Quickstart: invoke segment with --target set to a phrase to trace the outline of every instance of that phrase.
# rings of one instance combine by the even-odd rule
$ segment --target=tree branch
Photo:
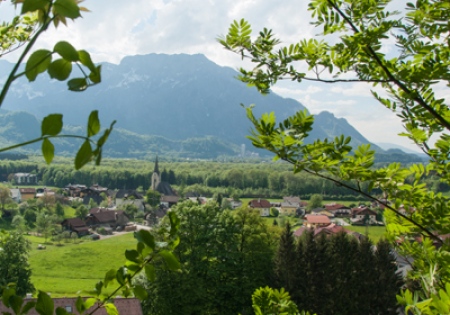
[[[380,58],[375,51],[370,45],[366,45],[367,53],[370,57],[374,59],[377,64],[381,67],[389,79],[389,81],[394,84],[410,96],[415,96],[411,98],[425,109],[437,120],[447,129],[450,130],[450,122],[447,121],[440,115],[427,103],[420,96],[417,92],[411,90],[402,82],[393,75]],[[343,18],[355,33],[360,33],[360,30],[356,27],[348,16],[344,14],[336,4],[331,0],[326,0],[332,8],[337,11],[339,15]]]
[[[358,193],[371,200],[377,202],[381,204],[401,217],[414,225],[424,232],[424,233],[437,242],[442,246],[443,242],[439,237],[434,234],[428,229],[413,219],[401,213],[397,210],[385,203],[380,201],[381,200],[363,191],[359,187],[359,190],[343,182],[317,172],[307,169],[303,170],[308,173],[330,181],[341,186]],[[286,159],[282,159],[295,166],[296,162],[295,161]]]

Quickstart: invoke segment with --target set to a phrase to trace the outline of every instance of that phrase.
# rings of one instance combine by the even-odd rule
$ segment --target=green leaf
[[[39,291],[38,296],[36,303],[35,310],[41,315],[53,315],[54,309],[54,303],[52,299],[44,292],[43,291]]]
[[[95,71],[92,71],[89,76],[89,79],[94,83],[100,83],[101,81],[101,65],[100,65],[95,68]]]
[[[87,310],[91,308],[97,301],[97,299],[95,298],[87,298],[84,302],[84,309]]]
[[[99,111],[95,110],[90,113],[90,115],[88,121],[87,131],[88,137],[91,137],[97,134],[100,130],[100,122],[98,116],[98,112]]]
[[[36,51],[32,53],[27,62],[25,68],[25,74],[28,80],[32,82],[36,79],[37,75],[41,73],[46,71],[50,64],[52,59],[50,51],[42,49]]]
[[[104,283],[104,287],[106,288],[108,284],[116,279],[116,270],[112,269],[105,274]]]
[[[29,310],[30,310],[35,307],[36,303],[35,301],[30,301],[25,304],[25,305],[22,309],[22,314],[27,314]]]
[[[77,4],[75,0],[56,0],[54,3],[54,8],[55,14],[61,15],[61,16],[73,19],[75,19],[81,16],[80,13],[80,9]]]
[[[150,264],[146,264],[145,267],[145,273],[148,280],[152,282],[155,281],[156,275],[155,269],[153,265]]]
[[[173,271],[176,270],[180,269],[180,264],[178,260],[173,253],[167,250],[162,250],[159,254],[164,260],[168,269]]]
[[[79,55],[77,50],[69,43],[65,41],[61,41],[56,44],[55,43],[54,49],[53,51],[57,53],[63,58],[68,61],[75,62],[80,60]]]
[[[66,308],[61,307],[57,307],[56,310],[56,315],[65,315],[70,314],[64,309]]]
[[[51,136],[55,136],[59,134],[61,132],[63,125],[63,120],[62,122],[63,115],[61,114],[50,114],[43,119],[41,126],[41,136],[45,136],[47,135]]]
[[[14,310],[15,314],[19,314],[21,307],[23,303],[23,298],[19,296],[15,295],[14,295],[9,298],[9,303],[12,309]]]
[[[125,256],[127,260],[137,263],[139,263],[142,261],[139,258],[140,255],[139,254],[136,250],[126,250],[125,252]]]
[[[76,78],[69,80],[68,83],[69,90],[73,91],[78,92],[86,90],[88,86],[87,82],[85,78]]]
[[[2,294],[2,300],[4,305],[8,307],[10,307],[9,301],[10,297],[14,296],[16,292],[15,293],[15,289],[11,288],[4,288]]]
[[[93,154],[91,146],[89,140],[85,140],[83,144],[78,151],[76,156],[75,159],[75,169],[78,170],[84,166],[86,164],[91,161],[92,156]]]
[[[149,231],[143,229],[136,232],[135,233],[135,237],[138,241],[143,243],[147,246],[154,250],[156,245],[155,242],[153,235],[151,235]]]
[[[124,267],[120,267],[116,273],[116,279],[120,285],[123,285],[125,283],[126,269]]]
[[[28,12],[33,12],[37,10],[43,10],[48,6],[49,2],[48,0],[25,0],[23,3],[22,7],[21,12],[22,15]]]
[[[100,281],[96,283],[95,287],[97,294],[95,295],[99,296],[101,294],[103,286],[103,281]]]
[[[78,313],[82,314],[80,313],[84,312],[84,309],[83,300],[80,295],[79,297],[78,295],[78,297],[75,304],[76,308],[78,312]]]
[[[147,299],[148,295],[146,290],[145,290],[143,286],[139,285],[136,285],[133,289],[134,295],[139,299],[142,301]]]
[[[50,164],[52,161],[54,157],[54,153],[55,149],[54,146],[48,138],[45,138],[42,143],[42,153],[47,164]]]
[[[83,50],[79,50],[78,53],[80,62],[85,66],[92,72],[95,72],[97,69],[91,59],[90,55],[87,51]]]
[[[48,69],[48,73],[50,77],[56,79],[60,81],[64,81],[65,80],[69,77],[72,70],[72,64],[71,62],[64,59],[59,59],[54,61],[49,65]]]

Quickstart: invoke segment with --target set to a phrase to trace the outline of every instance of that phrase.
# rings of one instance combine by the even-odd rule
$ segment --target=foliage
[[[397,314],[397,304],[396,295],[400,290],[402,282],[397,272],[397,268],[391,246],[385,241],[380,241],[375,248],[367,238],[357,242],[356,238],[343,233],[327,237],[323,234],[314,236],[314,231],[307,231],[296,245],[288,224],[281,238],[276,260],[276,271],[277,287],[284,288],[292,294],[292,299],[300,309],[322,314]]]
[[[85,219],[86,217],[89,213],[89,209],[84,205],[81,205],[77,207],[75,211],[76,216],[81,219]]]
[[[33,293],[35,289],[31,281],[31,269],[28,260],[28,255],[30,248],[29,242],[21,235],[17,233],[13,233],[9,234],[3,231],[2,230],[0,237],[0,294],[3,293],[4,288],[8,286],[13,285],[18,295],[22,297],[29,293]]]
[[[133,283],[133,279],[139,274],[144,274],[149,279],[154,279],[155,273],[159,268],[174,271],[179,269],[179,262],[172,252],[179,243],[178,229],[179,221],[177,217],[173,214],[169,213],[168,218],[169,223],[166,230],[160,235],[162,242],[157,243],[152,235],[147,230],[140,230],[134,234],[137,241],[136,249],[128,250],[125,251],[126,263],[116,270],[112,269],[107,272],[102,280],[96,283],[94,290],[86,291],[83,294],[91,296],[84,301],[80,296],[76,304],[78,313],[91,315],[101,308],[105,308],[108,314],[117,314],[117,310],[112,301],[112,298],[119,294],[125,297],[134,296],[140,299],[147,299],[147,294],[141,285]],[[2,300],[5,305],[13,310],[15,314],[27,313],[21,308],[28,306],[23,304],[23,300],[18,298],[14,289],[8,287],[3,292]],[[50,315],[54,313],[54,304],[51,298],[44,291],[39,291],[37,302],[29,307],[34,307],[39,314],[46,314]],[[55,309],[57,314],[69,314],[62,308],[59,307]],[[117,283],[117,287],[109,292],[105,292],[113,283]]]
[[[36,228],[38,232],[44,235],[46,241],[47,239],[52,233],[54,231],[55,225],[57,218],[54,216],[50,214],[44,212],[40,212],[36,217]]]
[[[307,206],[308,210],[311,210],[316,208],[320,208],[322,207],[323,199],[322,195],[318,194],[313,194],[310,199]]]
[[[148,292],[152,297],[143,303],[144,311],[153,314],[233,314],[250,309],[250,296],[255,289],[269,283],[272,271],[272,259],[274,251],[274,239],[273,234],[263,222],[258,213],[248,209],[238,209],[234,211],[221,211],[219,206],[214,202],[201,206],[192,202],[186,202],[176,206],[172,211],[180,216],[180,244],[175,253],[181,264],[181,269],[179,273],[169,273],[161,270],[156,273],[157,277],[155,282],[151,283],[144,282]],[[164,223],[160,229],[164,230]]]
[[[0,198],[1,210],[3,211],[5,208],[5,204],[9,203],[12,199],[11,198],[11,193],[8,187],[0,186]]]
[[[87,9],[78,5],[78,1],[72,0],[54,0],[48,1],[20,0],[13,0],[13,4],[21,8],[20,15],[15,17],[11,23],[4,22],[1,29],[2,46],[0,50],[0,57],[22,45],[23,49],[16,63],[4,83],[0,92],[0,106],[1,106],[13,82],[21,77],[26,77],[30,82],[35,81],[38,75],[47,72],[51,78],[61,81],[67,80],[70,76],[74,65],[81,70],[82,77],[70,79],[67,83],[70,91],[82,91],[101,81],[101,66],[95,66],[88,52],[84,50],[76,50],[68,41],[61,41],[55,44],[53,50],[39,49],[31,53],[37,40],[53,23],[56,28],[61,23],[66,24],[68,19],[74,20],[81,17],[81,11],[87,11]],[[2,152],[38,142],[42,143],[42,153],[46,162],[50,163],[54,160],[55,148],[50,139],[57,138],[76,138],[84,141],[75,156],[75,169],[80,168],[92,160],[99,164],[102,157],[103,146],[112,130],[115,121],[104,132],[100,137],[96,138],[101,129],[97,111],[92,111],[88,119],[85,136],[69,135],[61,134],[63,126],[63,118],[61,114],[50,114],[43,119],[41,126],[41,136],[25,142],[0,149]],[[27,57],[24,71],[20,67]]]
[[[421,292],[405,292],[399,299],[411,311],[417,313],[439,313],[437,305],[448,307],[447,288],[450,281],[448,253],[450,245],[439,236],[450,233],[448,198],[427,188],[423,177],[432,174],[446,184],[450,183],[448,168],[450,119],[450,110],[446,100],[437,97],[437,90],[449,85],[450,78],[449,55],[449,24],[450,10],[448,0],[421,0],[414,3],[407,3],[405,10],[398,12],[389,10],[390,1],[378,1],[360,0],[356,1],[312,0],[309,5],[316,26],[322,28],[322,35],[333,35],[333,43],[315,39],[305,40],[280,48],[281,41],[274,36],[271,30],[265,29],[253,40],[250,25],[244,20],[232,24],[227,35],[219,40],[224,47],[252,60],[257,65],[251,70],[241,69],[241,80],[265,94],[279,80],[287,78],[299,82],[306,80],[326,83],[345,82],[364,82],[382,87],[386,93],[381,94],[371,91],[377,100],[400,117],[406,131],[401,134],[416,143],[429,158],[427,165],[415,164],[408,167],[393,163],[379,169],[373,169],[374,152],[369,145],[362,145],[353,151],[349,144],[351,139],[343,136],[332,139],[318,140],[311,144],[305,144],[304,140],[312,129],[314,119],[306,111],[297,113],[278,124],[273,113],[257,118],[253,115],[252,108],[247,108],[247,115],[255,127],[250,138],[256,147],[267,149],[294,166],[294,172],[305,171],[347,188],[383,205],[390,239],[400,245],[398,249],[402,254],[414,258],[413,270],[408,277],[421,282]],[[396,50],[386,54],[390,42],[395,42]],[[308,70],[303,72],[296,70],[299,64],[305,65]],[[407,214],[398,211],[403,204]],[[410,242],[418,237],[422,239],[420,243]],[[437,139],[433,147],[432,135]]]
[[[256,289],[252,296],[253,309],[255,315],[300,315],[294,302],[290,300],[289,293],[284,290],[283,288],[279,290],[267,287]],[[305,315],[309,315],[309,313],[301,313]]]
[[[157,191],[150,189],[146,191],[145,199],[148,204],[153,207],[157,207],[160,203],[161,194]]]
[[[124,211],[130,219],[134,219],[134,218],[139,211],[139,209],[134,204],[126,203],[127,204],[122,204],[119,208],[120,210],[124,210]]]

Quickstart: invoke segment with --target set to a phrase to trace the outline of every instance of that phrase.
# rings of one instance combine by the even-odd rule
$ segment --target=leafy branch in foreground
[[[125,297],[134,296],[142,300],[147,298],[147,292],[142,285],[134,283],[133,279],[143,272],[149,281],[154,281],[157,268],[174,271],[180,269],[180,263],[173,253],[173,250],[179,245],[179,239],[178,232],[180,221],[176,215],[168,212],[170,226],[166,231],[163,242],[156,242],[154,237],[147,230],[141,230],[135,233],[135,237],[137,241],[136,249],[130,250],[126,250],[125,255],[127,261],[124,265],[116,270],[112,269],[105,274],[104,280],[97,283],[94,290],[81,293],[89,296],[82,297],[78,296],[76,303],[76,309],[79,314],[91,315],[101,308],[104,308],[109,315],[114,315],[119,314],[115,306],[112,299],[119,294]],[[2,301],[6,307],[11,308],[15,315],[27,314],[28,311],[33,308],[41,315],[63,315],[70,314],[63,307],[54,308],[54,302],[45,292],[39,291],[37,299],[24,304],[23,298],[15,294],[14,285],[3,289]],[[101,291],[115,282],[118,286],[112,293],[106,294]]]
[[[46,1],[24,0],[13,0],[14,5],[21,5],[21,15],[15,17],[11,23],[4,22],[0,28],[0,34],[2,41],[2,45],[0,49],[0,57],[22,46],[23,50],[5,82],[0,93],[0,106],[2,105],[12,83],[19,78],[24,76],[31,82],[35,80],[39,74],[47,72],[50,78],[62,81],[69,79],[73,69],[73,65],[78,68],[82,76],[70,79],[67,83],[70,91],[83,91],[89,87],[101,82],[101,65],[96,66],[92,61],[89,53],[84,50],[76,50],[68,41],[61,41],[55,44],[53,50],[40,49],[31,53],[35,43],[41,34],[45,32],[52,23],[57,27],[61,23],[66,24],[68,19],[76,19],[81,17],[81,11],[88,11],[83,7],[79,6],[79,0],[56,0]],[[76,138],[84,140],[75,158],[75,168],[79,169],[93,159],[98,165],[102,157],[102,149],[115,123],[114,121],[95,142],[92,137],[98,134],[100,130],[100,124],[97,111],[93,111],[89,117],[86,136],[66,135],[60,134],[63,126],[61,114],[52,114],[44,118],[41,128],[41,137],[18,144],[0,149],[0,152],[7,151],[37,142],[42,141],[42,152],[47,163],[52,162],[54,155],[54,147],[49,138]],[[31,52],[22,72],[20,72],[21,64]],[[57,55],[58,59],[52,59]]]
[[[398,299],[408,311],[417,314],[447,314],[450,305],[449,290],[450,276],[449,243],[443,240],[450,231],[450,215],[449,198],[428,189],[423,179],[431,173],[445,183],[450,184],[449,162],[450,150],[450,109],[444,98],[436,97],[436,91],[450,85],[450,24],[450,2],[443,0],[420,0],[415,3],[408,3],[404,12],[388,11],[389,0],[360,0],[354,1],[328,0],[311,0],[309,6],[315,25],[322,28],[322,36],[334,34],[333,44],[317,39],[306,40],[280,48],[281,41],[265,28],[253,39],[250,25],[244,20],[231,24],[227,35],[219,38],[219,42],[227,49],[251,60],[256,66],[250,70],[240,69],[240,80],[266,94],[282,78],[299,82],[310,80],[326,83],[341,82],[362,82],[383,87],[389,96],[385,97],[371,91],[378,101],[401,118],[405,131],[402,135],[416,143],[429,158],[427,165],[417,164],[406,167],[396,163],[377,169],[373,168],[375,152],[366,144],[353,151],[349,139],[343,136],[332,139],[319,140],[307,145],[305,139],[312,128],[313,117],[303,111],[279,123],[272,112],[256,119],[249,107],[246,114],[255,127],[250,138],[255,146],[275,153],[276,157],[292,164],[294,172],[306,171],[352,190],[386,207],[385,218],[389,238],[397,245],[399,252],[413,260],[409,277],[421,284],[421,290],[413,292],[406,290]],[[397,49],[386,55],[388,40],[394,41]],[[305,72],[296,70],[300,62],[309,70]],[[438,138],[433,147],[429,141],[433,135]]]

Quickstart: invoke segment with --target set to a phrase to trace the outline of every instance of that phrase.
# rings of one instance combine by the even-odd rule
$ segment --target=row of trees
[[[143,302],[144,313],[155,314],[236,314],[245,310],[249,311],[251,307],[250,296],[256,288],[270,283],[273,267],[272,259],[277,243],[276,230],[266,226],[258,213],[247,209],[241,209],[234,212],[222,211],[213,203],[202,206],[192,202],[184,202],[172,210],[181,219],[180,230],[180,244],[174,253],[180,261],[181,267],[180,272],[171,272],[158,269],[154,283],[143,280],[147,289],[149,298]],[[156,234],[157,239],[159,234],[164,233],[164,223]]]
[[[350,192],[344,187],[305,173],[295,174],[289,171],[288,165],[281,163],[271,163],[270,168],[263,164],[249,164],[201,162],[198,163],[173,163],[164,165],[161,174],[162,181],[168,182],[176,187],[179,192],[183,193],[191,191],[201,192],[205,196],[211,196],[216,193],[223,193],[229,196],[233,194],[243,197],[281,197],[285,195],[299,195],[306,199],[312,194],[320,193],[332,200],[341,198],[357,200],[358,193]],[[97,183],[110,188],[135,188],[140,187],[144,190],[149,189],[154,164],[142,161],[131,161],[129,165],[126,161],[114,160],[107,160],[105,165],[93,168],[87,167],[81,170],[74,170],[64,164],[55,164],[51,166],[33,164],[34,170],[43,185],[61,187],[71,183],[77,183],[89,185]],[[6,164],[8,171],[20,172],[29,169],[24,162],[0,161],[0,168]],[[427,185],[439,191],[446,191],[448,186],[439,182],[437,178],[430,176],[427,180]],[[362,189],[367,190],[367,185],[362,185]],[[17,163],[16,168],[12,167]]]
[[[375,247],[371,241],[364,237],[359,241],[354,237],[341,233],[329,238],[323,234],[314,238],[314,231],[306,231],[301,239],[295,242],[289,223],[282,234],[275,262],[275,270],[277,287],[286,289],[300,310],[306,310],[312,313],[329,315],[336,314],[363,314],[367,315],[376,314],[397,314],[397,303],[396,296],[400,291],[402,283],[402,276],[397,273],[397,264],[390,245],[387,241],[381,240]]]
[[[283,234],[280,227],[267,225],[257,212],[244,208],[233,211],[223,211],[214,201],[204,206],[189,202],[185,202],[176,206],[173,211],[180,219],[180,244],[174,252],[181,264],[180,272],[169,272],[161,269],[156,272],[155,281],[151,282],[144,279],[137,281],[146,288],[149,298],[143,302],[144,312],[151,314],[249,314],[252,306],[250,296],[258,288],[268,286],[283,288],[289,290],[300,310],[306,310],[320,314],[395,314],[396,306],[396,294],[401,284],[397,275],[390,245],[385,241],[378,243],[376,251],[370,241],[362,240],[360,244],[354,237],[343,234],[333,237],[314,238],[312,233],[307,233],[306,237],[296,245],[289,224]],[[165,231],[164,222],[155,233],[156,238]]]

